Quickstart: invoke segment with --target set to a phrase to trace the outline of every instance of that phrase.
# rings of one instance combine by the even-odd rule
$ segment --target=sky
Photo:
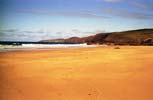
[[[100,32],[109,32],[122,31],[138,29],[145,28],[153,28],[153,0],[0,0],[0,41],[36,41],[50,39],[63,38],[67,38],[75,36],[81,37],[86,36],[93,35]]]

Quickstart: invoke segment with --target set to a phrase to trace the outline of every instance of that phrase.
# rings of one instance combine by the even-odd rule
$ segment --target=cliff
[[[95,44],[99,43],[97,44],[107,44],[124,45],[153,45],[153,29],[141,29],[137,30],[133,30],[120,32],[104,33],[99,33],[95,35],[84,37],[73,37],[65,39],[61,39],[49,40],[43,40],[40,42],[62,42],[79,43]]]

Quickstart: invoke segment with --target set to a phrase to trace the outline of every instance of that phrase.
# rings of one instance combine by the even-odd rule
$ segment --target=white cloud
[[[102,0],[105,2],[112,2],[110,3],[120,2],[122,0]]]
[[[73,12],[67,11],[69,12],[65,11],[64,12],[62,11],[55,11],[57,12],[53,11],[41,10],[23,10],[21,11],[16,11],[19,13],[27,13],[38,14],[52,16],[60,16],[73,17],[88,18],[94,18],[98,19],[101,18],[99,19],[104,18],[108,18],[102,15],[99,15],[95,13],[87,11]]]
[[[117,16],[124,18],[137,19],[153,19],[153,14],[149,14],[137,12],[133,12],[124,10],[121,10],[110,8],[109,7],[107,8],[102,9],[103,11],[109,14]]]
[[[131,2],[134,6],[140,8],[148,10],[152,10],[153,12],[153,5],[149,4],[142,3],[134,1],[132,2]]]

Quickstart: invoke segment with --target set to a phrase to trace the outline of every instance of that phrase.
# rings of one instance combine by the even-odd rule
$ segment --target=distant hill
[[[79,43],[96,44],[106,44],[123,45],[153,45],[153,29],[141,29],[137,30],[133,30],[120,32],[102,33],[98,33],[98,34],[86,37],[73,37],[65,39],[61,39],[47,40],[43,40],[40,42],[64,42]]]

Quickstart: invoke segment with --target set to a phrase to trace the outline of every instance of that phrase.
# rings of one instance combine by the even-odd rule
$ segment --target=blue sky
[[[44,39],[66,38],[74,36],[81,36],[79,37],[85,36],[92,35],[99,32],[107,32],[120,31],[136,29],[145,28],[153,28],[153,0],[0,0],[0,11],[1,9],[0,18],[0,40],[6,40],[17,41],[15,40],[24,41],[38,41]]]

